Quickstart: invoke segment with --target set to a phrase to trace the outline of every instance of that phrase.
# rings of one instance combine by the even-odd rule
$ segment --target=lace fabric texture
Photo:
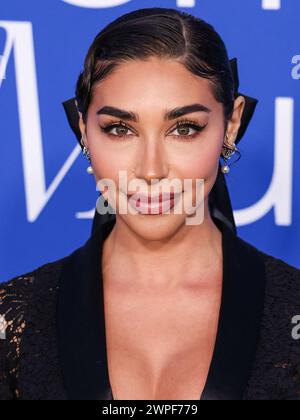
[[[0,400],[67,400],[58,355],[56,328],[56,308],[59,274],[65,258],[44,265],[27,274],[16,277],[0,285],[0,314],[2,321],[0,345]],[[264,312],[258,348],[251,376],[244,396],[244,400],[300,400],[300,340],[295,340],[292,336],[292,318],[296,315],[300,315],[300,270],[281,260],[259,251],[265,262],[267,281]]]
[[[252,375],[244,399],[253,400],[300,400],[300,339],[296,340],[292,333],[295,326],[292,319],[296,316],[300,316],[300,270],[288,264],[282,260],[273,257],[267,254],[260,252],[265,261],[267,282],[264,315],[262,320],[260,338],[258,349]]]
[[[57,292],[59,275],[64,258],[52,263],[48,263],[27,274],[16,277],[5,283],[0,284],[0,313],[5,320],[5,339],[0,339],[0,400],[58,400],[65,399],[62,379],[58,359],[55,318]]]

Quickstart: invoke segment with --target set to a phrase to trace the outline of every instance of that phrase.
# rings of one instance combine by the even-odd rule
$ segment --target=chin
[[[149,241],[162,241],[167,240],[176,234],[179,229],[185,226],[185,220],[186,216],[184,215],[167,214],[161,215],[147,215],[139,214],[137,215],[126,215],[126,217],[119,215],[131,230],[137,235],[143,239]]]

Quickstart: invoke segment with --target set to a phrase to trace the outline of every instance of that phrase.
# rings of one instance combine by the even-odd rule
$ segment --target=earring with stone
[[[226,134],[226,140],[223,144],[222,153],[222,157],[224,161],[224,163],[221,168],[222,173],[227,174],[230,172],[230,166],[235,163],[240,159],[240,153],[234,142],[232,146],[227,143],[228,139],[228,134]],[[236,154],[237,152],[239,156],[237,160],[230,164],[228,164],[228,162],[233,155]]]
[[[91,164],[91,159],[89,150],[87,146],[86,146],[84,142],[83,137],[81,139],[82,151],[84,155]],[[93,173],[93,169],[91,165],[87,168],[87,173],[90,175],[94,174]]]

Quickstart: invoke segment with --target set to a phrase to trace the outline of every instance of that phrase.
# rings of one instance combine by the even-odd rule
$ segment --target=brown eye
[[[113,127],[116,129],[116,134],[120,136],[123,136],[127,134],[128,128],[121,125]]]
[[[191,127],[190,127],[186,125],[187,126],[180,126],[178,129],[179,134],[184,136],[189,134],[189,130],[190,132]]]
[[[174,135],[175,138],[181,138],[179,139],[189,140],[193,139],[198,136],[201,131],[207,126],[207,124],[201,125],[198,123],[194,121],[181,121],[179,122],[178,122],[175,128],[175,131],[178,131],[179,135]],[[190,134],[190,130],[194,130],[194,133]]]
[[[127,125],[122,122],[117,123],[113,122],[115,123],[109,123],[104,126],[102,126],[100,125],[101,130],[105,133],[113,137],[122,138],[123,138],[129,135],[128,133],[129,129],[131,132],[131,130]],[[112,130],[115,130],[115,133],[112,132]]]

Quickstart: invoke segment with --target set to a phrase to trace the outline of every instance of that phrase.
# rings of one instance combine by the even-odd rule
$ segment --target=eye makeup
[[[187,141],[190,141],[194,139],[204,130],[208,123],[201,124],[194,120],[185,119],[177,122],[175,126],[170,130],[168,134],[173,132],[174,130],[178,130],[184,127],[190,129],[195,130],[195,134],[177,135],[171,135],[175,138],[180,139]],[[110,121],[104,124],[99,126],[102,132],[114,138],[121,139],[125,139],[131,135],[125,134],[120,135],[116,134],[112,134],[111,131],[115,128],[124,127],[122,128],[126,130],[135,131],[131,127],[124,122],[120,120],[121,121]]]

